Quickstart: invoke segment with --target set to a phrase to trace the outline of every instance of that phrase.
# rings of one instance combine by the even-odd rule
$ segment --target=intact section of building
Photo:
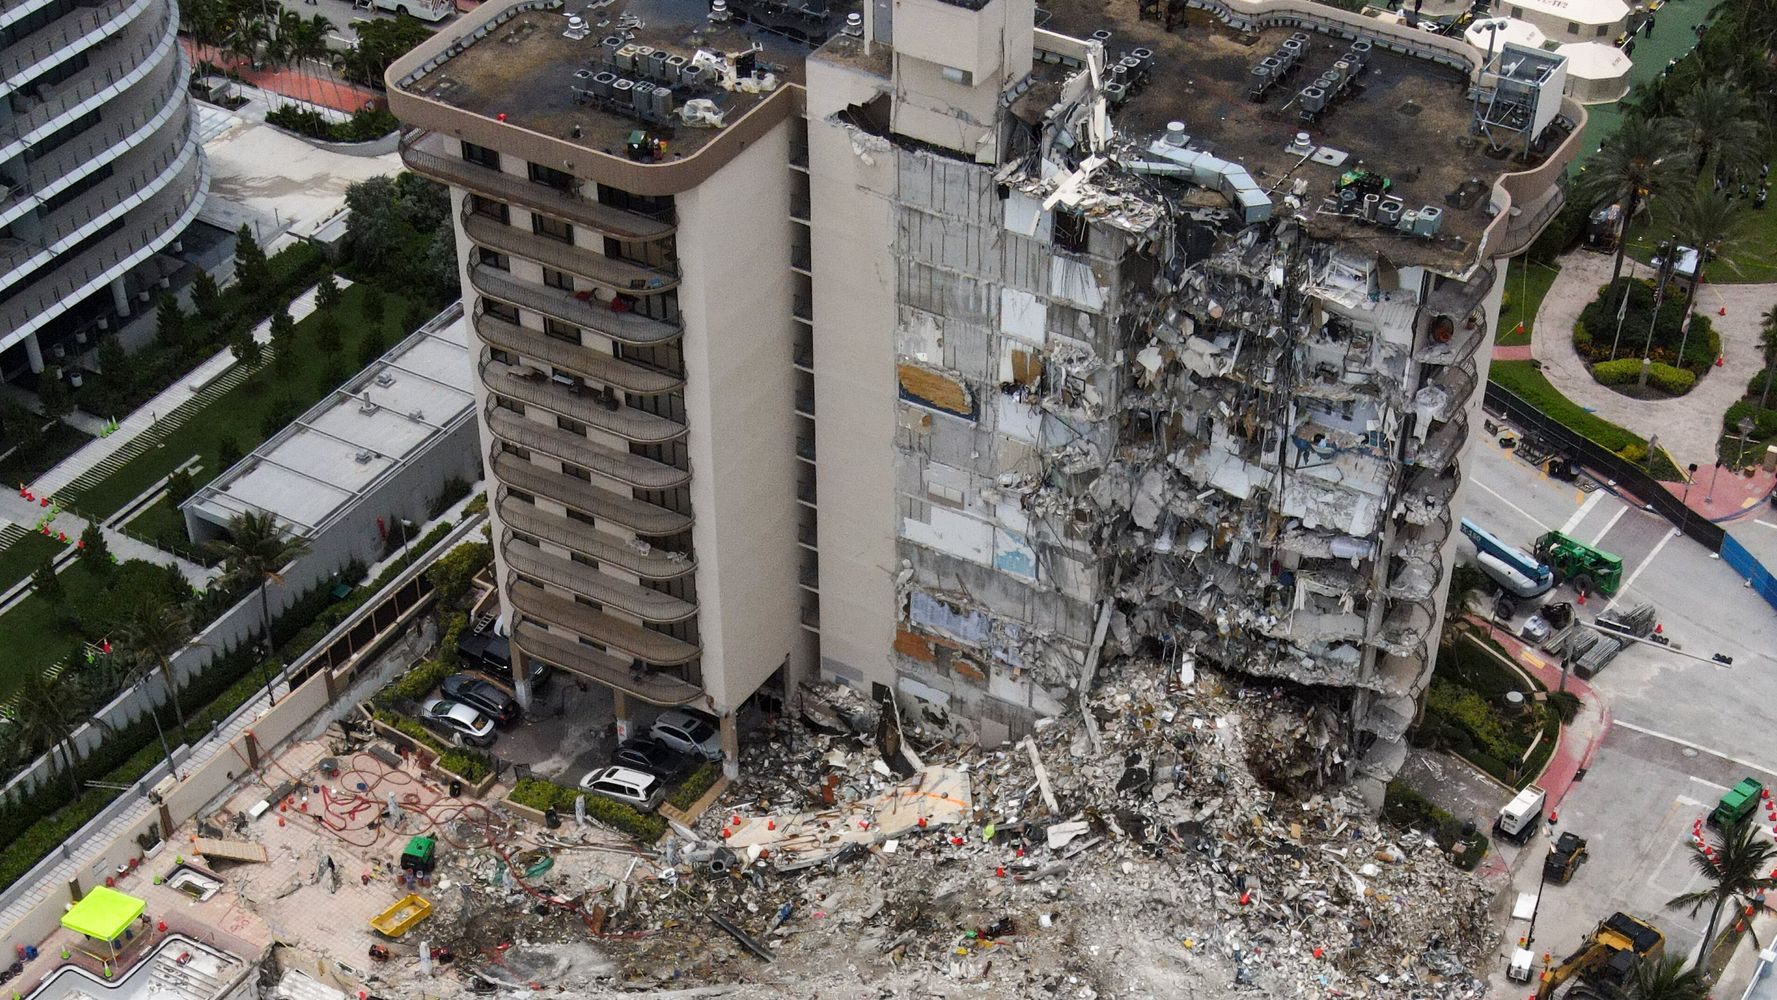
[[[153,257],[178,238],[200,209],[209,180],[186,88],[189,66],[177,39],[178,9],[173,0],[23,0],[0,9],[0,358],[0,374],[39,370],[64,337],[79,337],[71,352],[86,351],[84,329],[145,308],[144,297],[161,276]]]
[[[784,33],[825,38],[821,15],[796,13],[775,32],[711,14],[703,3],[617,4],[581,17],[550,1],[483,5],[390,69],[391,107],[413,129],[402,148],[409,167],[451,186],[473,350],[502,602],[518,678],[534,658],[612,688],[621,732],[644,706],[689,706],[717,715],[732,749],[734,711],[775,674],[813,665],[813,635],[800,627],[793,351],[797,274],[791,269],[792,148],[800,145],[799,86],[806,45]]]
[[[1186,676],[1198,661],[1327,690],[1370,777],[1390,772],[1433,665],[1453,538],[1450,527],[1505,259],[1525,247],[1563,202],[1557,185],[1585,111],[1563,96],[1564,60],[1523,46],[1474,47],[1299,0],[1187,3],[1160,0],[900,0],[848,9],[631,0],[584,12],[525,2],[486,7],[390,70],[394,109],[410,124],[409,165],[452,184],[460,204],[466,285],[482,340],[485,442],[499,494],[501,571],[516,647],[644,700],[730,711],[781,664],[819,671],[993,741],[1068,707],[1105,657],[1136,657]]]

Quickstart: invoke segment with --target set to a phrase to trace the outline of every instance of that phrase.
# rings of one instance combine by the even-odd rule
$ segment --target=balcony
[[[636,667],[629,663],[569,638],[556,635],[532,624],[521,623],[514,629],[513,642],[525,655],[619,691],[652,705],[672,707],[689,704],[702,698],[704,692],[699,685],[670,675]]]
[[[807,245],[796,245],[791,248],[791,262],[792,268],[806,275],[811,275],[811,247]]]
[[[674,288],[680,283],[677,274],[607,256],[594,249],[565,242],[515,227],[485,215],[465,210],[462,215],[465,233],[473,243],[488,249],[538,263],[585,279],[613,290],[633,295],[659,294]]]
[[[1443,468],[1420,468],[1408,479],[1402,496],[1400,510],[1405,521],[1411,525],[1428,526],[1448,518],[1448,506],[1461,481],[1460,469],[1452,468],[1446,473]]]
[[[152,73],[177,74],[183,70],[183,62],[177,58],[177,22],[170,15],[170,7],[164,12],[130,22],[114,39],[114,43],[91,50],[90,66],[50,90],[41,100],[27,101],[27,109],[0,127],[0,161],[6,161],[99,105],[133,88]]]
[[[682,335],[678,324],[657,320],[631,312],[617,312],[607,304],[595,302],[576,293],[514,278],[508,273],[479,264],[469,268],[470,283],[479,291],[492,298],[529,309],[551,318],[632,346],[652,346],[676,340]]]
[[[665,593],[630,583],[569,559],[553,556],[536,545],[515,541],[506,547],[504,553],[508,566],[521,576],[567,590],[600,604],[650,622],[668,624],[687,620],[697,615],[697,606]]]
[[[605,405],[596,389],[562,382],[535,369],[511,366],[490,359],[480,366],[483,383],[490,392],[563,416],[632,442],[650,444],[672,441],[687,435],[686,425],[618,402],[614,407]]]
[[[1409,459],[1411,463],[1424,468],[1442,470],[1453,460],[1467,438],[1468,430],[1466,413],[1459,412],[1456,419],[1442,423],[1426,437]]]
[[[818,534],[812,525],[804,525],[798,528],[798,544],[803,547],[812,551],[818,551]]]
[[[1447,421],[1463,411],[1472,397],[1478,383],[1478,375],[1472,357],[1459,364],[1444,366],[1428,384],[1442,391],[1443,401],[1430,413],[1434,420]]]
[[[677,228],[671,221],[661,221],[592,200],[578,194],[479,164],[447,152],[451,142],[431,132],[408,132],[401,140],[400,150],[403,161],[417,173],[449,185],[460,187],[555,218],[583,226],[626,242],[649,242],[669,238]]]
[[[645,552],[638,546],[602,532],[591,526],[511,498],[502,498],[496,506],[501,520],[509,529],[537,537],[565,547],[601,564],[614,566],[648,579],[672,579],[691,572],[697,567],[694,558],[656,546],[649,546]]]
[[[800,568],[798,580],[800,586],[804,589],[815,593],[819,593],[819,578],[817,566],[807,565]]]
[[[1395,656],[1423,658],[1427,641],[1436,626],[1437,619],[1429,598],[1415,601],[1391,601],[1378,634],[1374,636],[1371,644]]]
[[[814,440],[798,437],[796,444],[796,454],[799,459],[812,464],[816,461],[817,452]]]
[[[96,44],[119,31],[148,8],[152,0],[110,0],[95,6],[76,8],[6,49],[0,57],[0,93],[9,93],[80,51]]]
[[[696,645],[615,617],[566,597],[552,594],[540,587],[523,581],[514,581],[509,591],[516,611],[527,617],[566,629],[622,655],[651,664],[670,666],[692,662],[700,655],[701,649]]]
[[[643,457],[605,447],[579,434],[534,421],[505,409],[494,407],[487,414],[487,425],[491,434],[503,441],[557,458],[595,473],[644,490],[664,490],[682,485],[690,480],[690,473]]]
[[[812,313],[812,302],[810,298],[798,296],[793,299],[792,314],[794,318],[802,322],[812,324],[813,320]]]
[[[694,521],[691,517],[653,504],[609,491],[572,476],[552,471],[504,453],[497,453],[492,460],[492,470],[496,478],[510,488],[554,501],[601,522],[608,522],[645,536],[670,536],[688,530]]]
[[[629,363],[594,347],[583,347],[484,312],[475,316],[475,331],[488,346],[544,362],[636,396],[657,396],[674,391],[685,384],[685,380],[658,370]]]
[[[797,414],[811,419],[815,418],[815,397],[812,391],[802,391],[795,394],[794,409]]]

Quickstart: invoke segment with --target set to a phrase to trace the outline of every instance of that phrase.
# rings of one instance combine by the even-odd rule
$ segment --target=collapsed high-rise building
[[[877,0],[859,5],[673,0],[490,2],[390,69],[392,108],[410,124],[409,165],[451,184],[481,357],[504,621],[519,651],[613,686],[624,717],[632,701],[699,705],[726,719],[756,688],[823,674],[997,741],[1065,709],[1104,656],[1138,655],[1187,677],[1196,662],[1325,689],[1344,710],[1354,779],[1387,777],[1433,667],[1454,540],[1452,515],[1500,298],[1504,259],[1525,249],[1555,212],[1585,111],[1562,95],[1562,58],[1516,45],[1483,57],[1461,41],[1299,0]],[[649,635],[671,637],[671,658],[652,654]]]

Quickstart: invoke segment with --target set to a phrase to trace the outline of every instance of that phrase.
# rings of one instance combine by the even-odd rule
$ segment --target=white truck
[[[1500,810],[1493,827],[1496,836],[1503,837],[1517,844],[1523,844],[1535,833],[1546,804],[1546,792],[1538,786],[1533,784],[1527,786]]]
[[[379,9],[412,16],[423,21],[438,22],[456,12],[454,0],[354,0],[356,6],[361,9]]]

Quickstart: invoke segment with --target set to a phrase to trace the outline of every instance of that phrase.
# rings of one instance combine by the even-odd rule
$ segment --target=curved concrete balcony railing
[[[1392,570],[1385,592],[1387,597],[1398,600],[1421,601],[1432,597],[1442,579],[1443,565],[1441,551],[1435,546],[1415,545],[1397,549],[1392,560]]]
[[[489,407],[487,425],[491,434],[505,442],[562,460],[595,473],[644,490],[671,489],[690,481],[690,473],[643,457],[605,447],[581,435],[552,425],[539,423],[501,407]]]
[[[512,641],[524,655],[604,685],[652,705],[674,707],[689,704],[702,698],[704,693],[699,685],[671,675],[634,667],[631,663],[605,653],[572,639],[554,634],[537,625],[521,622],[513,631]]]
[[[539,547],[515,540],[504,552],[508,567],[522,577],[563,589],[607,607],[651,623],[670,624],[687,620],[697,615],[697,606],[667,594],[624,581],[572,560],[551,555]]]
[[[138,148],[162,144],[170,147],[191,133],[191,104],[178,95],[183,88],[176,74],[164,99],[139,108],[135,114],[113,124],[101,124],[95,136],[68,143],[31,165],[24,183],[13,188],[0,202],[0,229],[29,212],[34,210],[64,190]]]
[[[563,416],[632,442],[643,444],[659,444],[685,437],[689,429],[682,423],[619,403],[613,409],[603,404],[596,389],[567,386],[536,369],[520,368],[489,360],[480,366],[483,383],[490,392]]]
[[[62,260],[0,306],[0,348],[13,345],[65,312],[69,307],[130,270],[172,242],[195,219],[201,209],[210,178],[207,162],[199,155],[176,185],[169,186],[128,216],[122,229],[77,255]]]
[[[1449,515],[1448,506],[1461,482],[1460,467],[1451,467],[1447,473],[1441,468],[1425,467],[1417,470],[1407,479],[1399,510],[1407,524],[1422,526],[1436,525],[1440,520],[1447,522]],[[1444,523],[1444,537],[1448,536],[1449,525]]]
[[[1444,403],[1432,411],[1432,419],[1448,421],[1467,406],[1478,384],[1478,373],[1472,356],[1458,364],[1443,367],[1430,381],[1445,393]]]
[[[538,263],[592,282],[611,290],[635,296],[659,294],[677,287],[680,278],[675,273],[607,256],[598,250],[565,242],[512,226],[489,216],[467,210],[467,203],[462,216],[463,229],[470,240],[483,248]]]
[[[538,283],[516,279],[508,273],[477,263],[469,268],[470,283],[484,295],[633,346],[651,346],[674,341],[682,335],[681,326],[630,312],[613,311],[608,304],[584,298],[579,294]]]
[[[601,522],[607,522],[645,536],[671,536],[688,530],[693,522],[692,517],[650,503],[614,493],[572,476],[552,471],[504,453],[496,453],[492,460],[492,470],[496,478],[510,488],[554,501]]]
[[[43,230],[28,242],[0,251],[0,290],[26,278],[61,254],[133,210],[176,181],[192,161],[202,157],[197,137],[189,133],[179,146],[150,155],[143,149],[126,158],[130,168],[58,209],[43,221]]]
[[[618,358],[596,347],[577,345],[484,312],[478,312],[474,318],[475,328],[483,343],[491,347],[567,370],[598,383],[635,395],[659,395],[669,393],[683,387],[684,379]]]
[[[78,9],[52,22],[0,53],[0,97],[10,93],[79,52],[116,34],[160,0],[109,0],[97,6]]]
[[[175,73],[184,65],[173,57],[177,49],[177,23],[168,4],[161,14],[129,23],[111,44],[92,50],[91,63],[86,69],[55,87],[50,97],[33,105],[0,128],[0,162],[4,162],[103,103],[121,96],[146,80],[165,80],[157,74]]]
[[[1443,469],[1454,459],[1468,436],[1467,410],[1458,411],[1456,418],[1442,423],[1428,435],[1411,457],[1411,464],[1430,469]]]
[[[1574,125],[1565,142],[1535,168],[1502,176],[1493,184],[1491,204],[1495,217],[1481,235],[1481,246],[1487,255],[1498,258],[1512,256],[1529,246],[1559,209],[1564,198],[1556,185],[1568,168],[1582,153],[1581,138],[1585,131],[1589,115],[1584,105],[1570,97],[1561,98],[1560,116]],[[1551,188],[1558,192],[1552,205],[1549,201]]]
[[[560,220],[584,226],[625,242],[648,242],[669,238],[676,230],[676,224],[604,204],[569,191],[543,184],[453,155],[445,137],[427,131],[408,131],[401,137],[400,154],[410,170],[448,185],[465,188]]]
[[[1416,701],[1404,695],[1382,695],[1373,693],[1354,714],[1357,727],[1388,741],[1397,741],[1403,738],[1417,714]]]
[[[1393,655],[1406,657],[1423,656],[1426,642],[1436,626],[1437,618],[1432,601],[1428,598],[1414,601],[1391,601],[1379,631],[1369,643]]]
[[[673,666],[691,662],[701,654],[697,645],[613,616],[578,602],[572,598],[553,594],[534,584],[517,579],[509,589],[514,608],[523,616],[565,629],[599,644],[616,653],[650,664]]]
[[[507,497],[497,503],[497,514],[508,529],[552,542],[602,564],[614,566],[648,579],[665,580],[687,575],[696,568],[695,558],[657,546],[648,546],[645,552],[637,545],[623,541],[583,523],[545,511],[531,504]]]

